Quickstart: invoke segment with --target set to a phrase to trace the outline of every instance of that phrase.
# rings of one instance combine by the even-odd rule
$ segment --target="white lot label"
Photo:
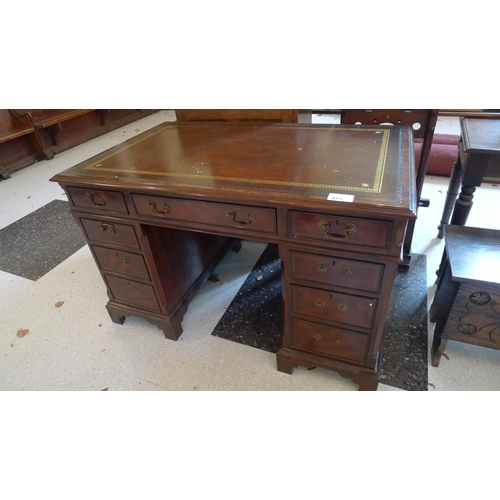
[[[354,199],[354,195],[340,194],[338,194],[330,193],[327,198],[328,201],[352,202],[353,202]]]

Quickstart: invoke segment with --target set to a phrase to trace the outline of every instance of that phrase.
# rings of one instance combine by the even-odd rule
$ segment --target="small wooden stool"
[[[444,230],[446,245],[443,258],[444,266],[430,311],[430,321],[436,323],[431,354],[432,366],[439,366],[440,358],[444,351],[448,339],[489,348],[500,349],[500,231],[488,229],[463,226],[445,225]]]

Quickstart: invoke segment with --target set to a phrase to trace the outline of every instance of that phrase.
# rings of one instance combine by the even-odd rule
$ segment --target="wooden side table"
[[[481,185],[486,171],[490,165],[500,165],[500,120],[462,118],[460,122],[461,132],[461,140],[459,146],[459,152],[453,168],[445,202],[441,221],[438,227],[438,237],[443,238],[443,225],[450,223],[456,225],[465,225],[473,203],[474,193],[477,187]],[[457,197],[460,189],[460,195]]]
[[[448,339],[489,348],[500,349],[500,231],[489,229],[461,226],[445,225],[444,232],[446,246],[443,272],[439,280],[434,300],[430,312],[430,321],[436,323],[431,354],[433,367],[439,366],[440,358],[444,351]]]

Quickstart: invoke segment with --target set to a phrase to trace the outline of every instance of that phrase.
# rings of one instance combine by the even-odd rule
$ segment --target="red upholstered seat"
[[[458,144],[460,139],[460,135],[444,134],[434,134],[430,152],[429,160],[427,168],[427,175],[448,176],[450,177],[453,165],[457,157],[458,151]],[[422,139],[415,139],[415,146],[416,164],[418,164],[422,145]]]

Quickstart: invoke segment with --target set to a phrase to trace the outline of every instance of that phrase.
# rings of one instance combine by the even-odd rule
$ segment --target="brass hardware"
[[[320,307],[324,307],[325,306],[325,302],[322,300],[319,299],[315,301],[316,305]]]
[[[347,240],[349,234],[356,232],[356,227],[353,223],[348,223],[344,228],[343,233],[344,231],[344,236],[334,236],[329,233],[330,225],[329,221],[321,220],[318,224],[319,228],[324,231],[324,235],[327,239],[339,241]]]
[[[172,208],[170,203],[165,201],[163,209],[164,210],[158,211],[156,207],[156,202],[155,202],[151,200],[147,200],[147,205],[150,209],[153,215],[158,216],[164,216],[170,213],[171,209]]]
[[[316,341],[322,340],[322,336],[319,334],[314,334],[313,337]]]
[[[249,212],[246,217],[245,219],[246,223],[240,222],[235,221],[235,218],[236,214],[231,209],[227,209],[225,215],[231,219],[230,221],[231,225],[232,225],[238,228],[247,228],[256,218],[255,214],[253,212]]]
[[[348,309],[347,305],[346,305],[342,303],[341,304],[337,304],[339,305],[337,306],[340,311],[346,311]]]
[[[85,196],[89,202],[91,206],[103,207],[105,206],[107,201],[105,196],[101,194],[98,197],[99,204],[95,202],[95,194],[93,193],[86,193]]]
[[[327,271],[327,270],[326,266],[322,265],[318,265],[317,267],[317,271],[321,273],[326,273]]]
[[[342,274],[346,276],[348,276],[352,275],[352,270],[348,267],[344,267],[342,270]]]
[[[129,264],[129,260],[128,259],[124,259],[123,262],[124,265],[128,265]]]
[[[112,228],[110,230],[111,234],[115,235],[119,233],[118,232],[115,227],[114,224],[106,223],[102,223],[99,228],[100,233],[101,232],[105,232],[108,228]]]

